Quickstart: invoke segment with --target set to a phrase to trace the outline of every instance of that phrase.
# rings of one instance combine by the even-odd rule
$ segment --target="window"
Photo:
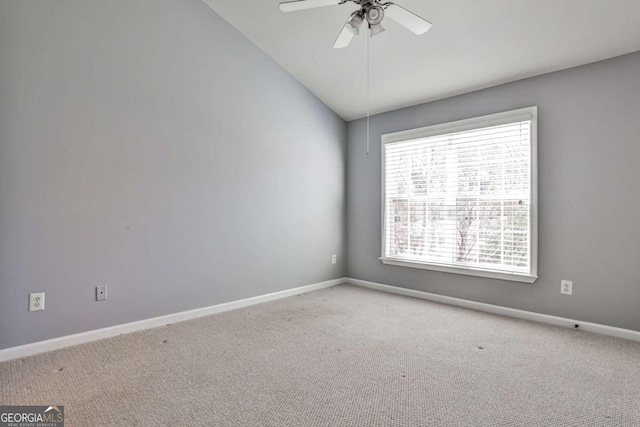
[[[382,136],[383,204],[382,263],[532,283],[537,279],[537,229],[536,138],[537,106],[518,110]]]

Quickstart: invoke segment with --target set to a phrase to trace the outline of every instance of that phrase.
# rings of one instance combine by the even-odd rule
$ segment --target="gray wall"
[[[349,122],[347,181],[348,277],[361,279],[520,309],[566,317],[636,330],[640,327],[640,52],[630,55],[500,86],[456,97],[378,115],[371,119],[371,154],[366,156],[366,128],[364,120]],[[533,285],[383,265],[380,261],[381,191],[380,138],[381,134],[525,107],[539,106],[539,280]],[[560,279],[574,280],[574,295],[570,297],[560,295]]]
[[[0,0],[0,349],[107,326],[263,294],[344,276],[346,124],[285,71],[199,0],[112,0],[108,1],[62,0]],[[28,292],[46,291],[46,311],[27,313]],[[94,303],[94,286],[109,285],[109,301]],[[338,265],[330,264],[333,253],[338,254]]]

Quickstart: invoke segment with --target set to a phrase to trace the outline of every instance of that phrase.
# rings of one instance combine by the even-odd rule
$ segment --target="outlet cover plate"
[[[30,312],[37,311],[43,311],[45,308],[45,294],[46,293],[43,292],[39,293],[31,293],[29,296],[29,310]]]
[[[568,295],[572,295],[573,287],[573,282],[568,280],[562,280],[561,283],[561,294]]]

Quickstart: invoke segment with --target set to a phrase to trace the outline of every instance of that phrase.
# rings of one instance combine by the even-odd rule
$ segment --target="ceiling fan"
[[[294,0],[280,3],[279,8],[281,12],[290,12],[320,7],[338,5],[351,2],[361,6],[360,10],[353,12],[345,24],[340,33],[333,46],[335,48],[343,48],[348,46],[354,36],[359,34],[362,23],[366,20],[370,31],[370,38],[386,30],[381,23],[384,17],[387,16],[398,23],[416,34],[420,35],[426,32],[431,28],[432,24],[424,19],[405,9],[393,3],[389,2],[383,3],[378,0]]]

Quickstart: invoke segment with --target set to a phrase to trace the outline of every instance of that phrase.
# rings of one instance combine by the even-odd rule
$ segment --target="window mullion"
[[[448,141],[446,176],[446,192],[445,207],[447,210],[447,223],[451,230],[448,240],[448,245],[451,251],[451,263],[457,262],[456,250],[457,242],[457,203],[458,179],[458,161],[456,149],[453,144],[455,139],[452,135]]]
[[[500,261],[500,265],[505,265],[504,255],[505,255],[504,241],[504,237],[505,229],[504,231],[505,216],[505,212],[504,201],[506,193],[505,180],[505,167],[506,163],[505,154],[504,144],[500,145],[501,169],[501,212],[500,220],[501,232],[501,241],[500,250],[501,256]]]

